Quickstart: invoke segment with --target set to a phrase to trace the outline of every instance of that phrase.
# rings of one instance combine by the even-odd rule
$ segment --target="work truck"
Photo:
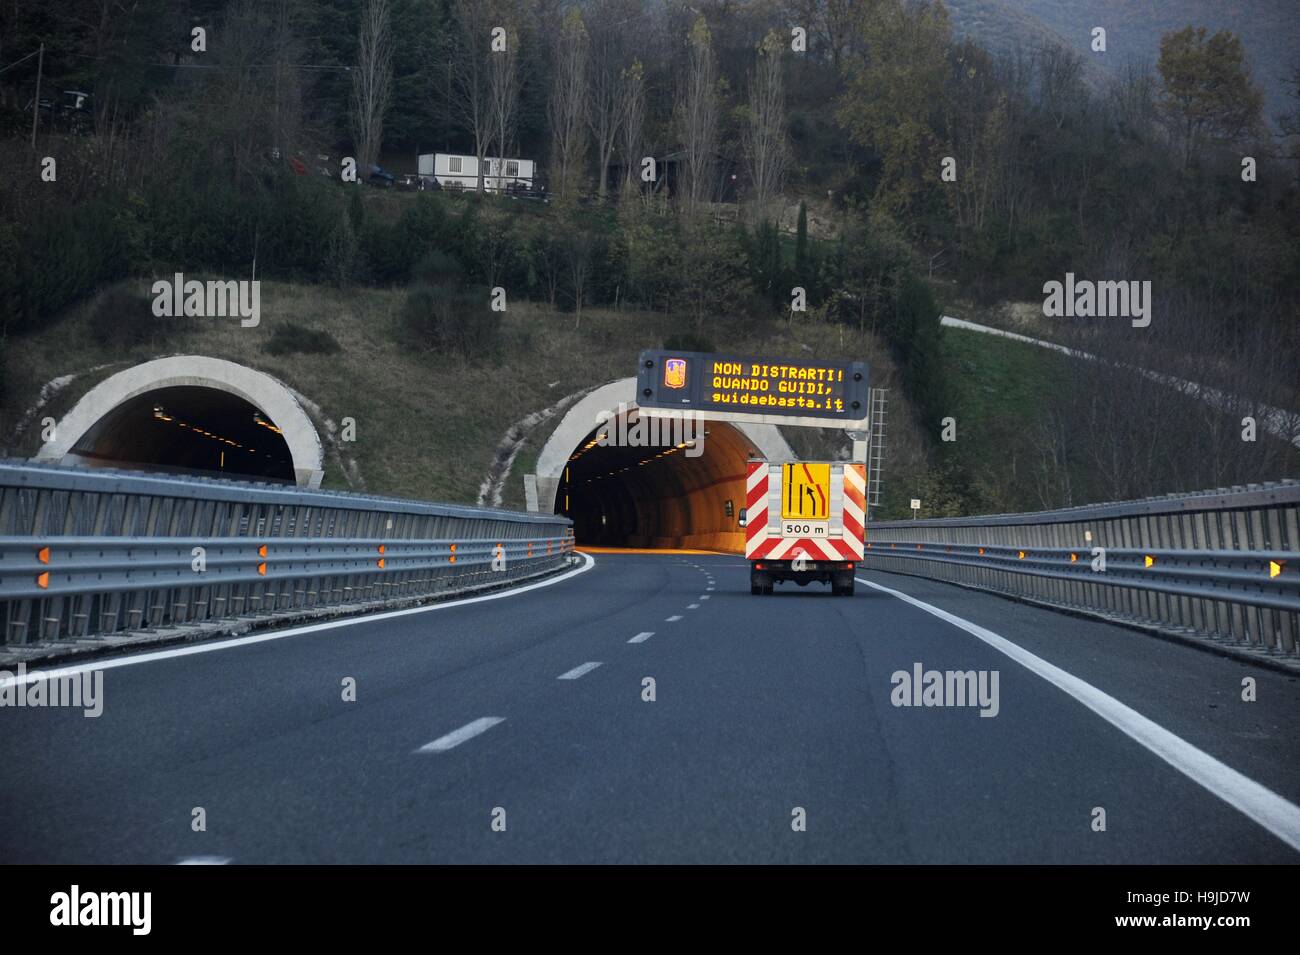
[[[746,504],[739,517],[746,534],[745,555],[751,566],[751,594],[771,595],[777,582],[792,581],[803,587],[813,580],[829,584],[833,595],[853,596],[856,564],[863,558],[866,491],[866,465],[849,462],[792,461],[779,463],[750,459],[747,464]]]

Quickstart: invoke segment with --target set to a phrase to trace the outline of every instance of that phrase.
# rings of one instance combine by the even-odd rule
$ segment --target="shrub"
[[[317,354],[338,353],[342,348],[335,338],[327,331],[309,328],[293,322],[289,322],[276,327],[271,337],[263,348],[266,352],[275,355],[282,355],[294,353]]]
[[[408,294],[402,313],[402,324],[409,338],[418,346],[433,351],[447,352],[467,357],[481,355],[493,349],[496,344],[500,328],[500,314],[489,309],[487,289],[476,287],[435,286],[421,283],[414,286]]]
[[[459,260],[444,252],[436,250],[428,253],[418,261],[412,270],[412,281],[432,286],[449,285],[455,287],[461,286],[465,279],[465,268]]]
[[[70,207],[47,209],[24,226],[0,233],[0,251],[13,280],[0,279],[0,304],[7,328],[17,331],[34,329],[71,305],[92,295],[103,284],[126,276],[130,266],[122,233],[122,221],[109,201],[96,199]]]
[[[153,314],[153,298],[133,286],[119,285],[107,289],[91,308],[88,320],[88,331],[91,339],[99,346],[126,347],[161,343],[164,339],[185,333],[192,325],[185,317],[158,317]]]
[[[336,287],[342,289],[351,286],[359,276],[361,261],[360,246],[353,227],[351,216],[344,209],[340,214],[338,223],[330,239],[328,250],[324,263],[324,270],[329,281]]]

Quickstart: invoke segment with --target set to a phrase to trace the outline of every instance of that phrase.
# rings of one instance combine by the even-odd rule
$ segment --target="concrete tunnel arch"
[[[680,547],[743,551],[743,532],[736,523],[739,510],[744,504],[745,461],[750,455],[777,462],[796,458],[776,425],[732,422],[703,417],[709,433],[698,458],[679,453],[643,464],[628,450],[598,447],[586,455],[588,468],[592,459],[608,462],[604,471],[596,464],[592,473],[604,474],[600,482],[566,482],[566,469],[577,452],[598,432],[599,416],[636,413],[636,378],[628,377],[597,388],[574,405],[561,420],[539,454],[535,474],[538,510],[567,513],[562,494],[570,492],[568,512],[574,519],[579,542],[621,544],[634,547]],[[604,539],[592,539],[592,528],[583,507],[591,502],[583,494],[598,497],[601,517],[621,524]],[[732,514],[726,515],[726,501],[732,501]],[[641,457],[664,450],[651,447]]]
[[[265,455],[275,460],[262,464],[262,471],[232,469],[226,476],[277,479],[312,488],[319,488],[323,474],[323,446],[315,426],[290,389],[274,377],[235,362],[205,356],[185,355],[150,360],[112,375],[87,392],[56,425],[54,438],[42,446],[34,459],[57,463],[133,467],[180,471],[195,469],[168,466],[165,460],[134,460],[130,452],[117,456],[99,451],[105,447],[142,446],[125,435],[115,440],[114,429],[123,432],[139,425],[127,413],[150,410],[149,402],[164,400],[192,407],[196,401],[205,402],[211,422],[189,413],[203,422],[193,427],[217,441],[216,429],[235,425],[246,429],[255,416],[261,418],[257,444],[272,449]]]

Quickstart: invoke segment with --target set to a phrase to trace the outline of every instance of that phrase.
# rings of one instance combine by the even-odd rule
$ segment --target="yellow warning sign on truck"
[[[782,518],[796,520],[829,520],[830,475],[831,465],[827,463],[814,463],[795,462],[783,464],[782,487]]]

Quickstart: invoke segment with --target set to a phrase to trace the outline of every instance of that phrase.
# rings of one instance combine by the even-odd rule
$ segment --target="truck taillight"
[[[848,569],[850,570],[854,568],[854,564],[851,562],[846,562],[842,565],[844,569]]]
[[[762,562],[756,562],[754,566],[757,570],[765,569],[766,565]]]

